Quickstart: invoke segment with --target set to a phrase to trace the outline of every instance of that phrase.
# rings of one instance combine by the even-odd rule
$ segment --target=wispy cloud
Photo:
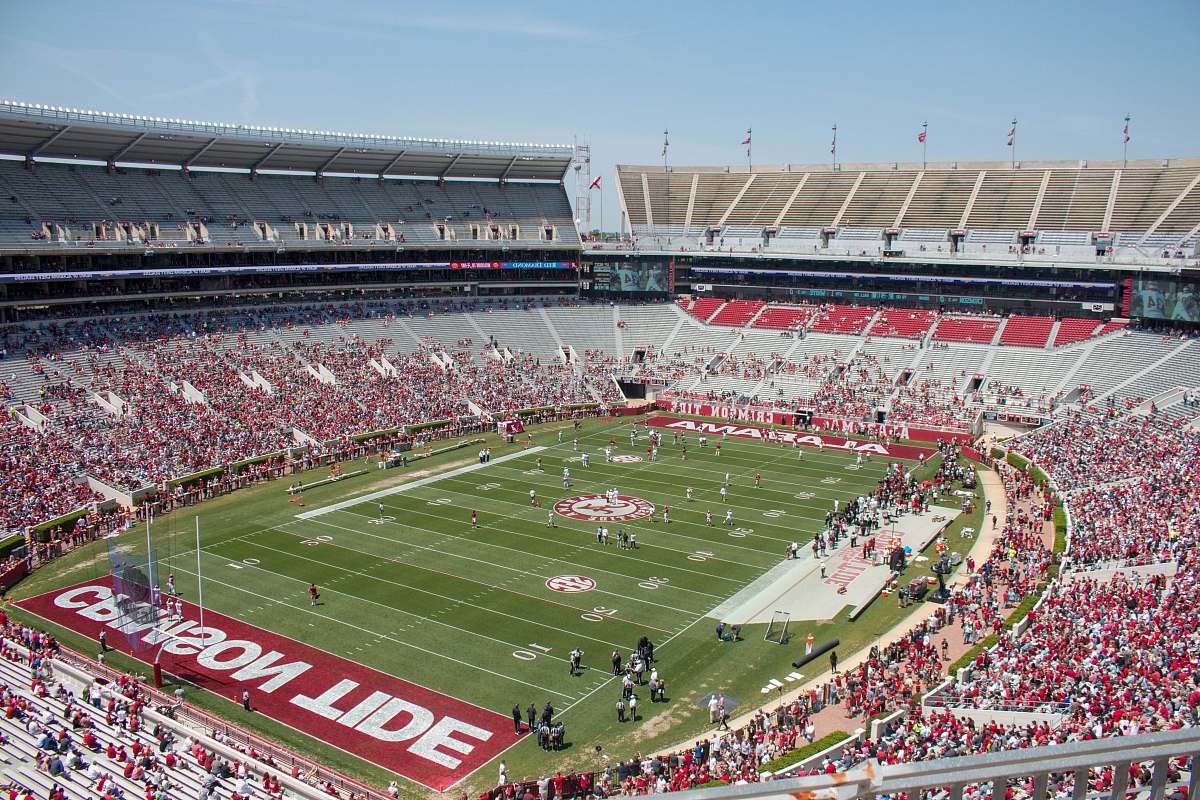
[[[0,37],[0,42],[6,42],[8,46],[14,47],[14,52],[25,51],[30,61],[48,69],[58,68],[73,78],[116,101],[124,107],[133,107],[133,97],[97,76],[96,63],[104,63],[115,54],[103,51],[94,51],[65,48],[26,38],[17,39],[9,36]],[[51,98],[25,98],[31,100],[54,100]]]
[[[561,12],[548,11],[544,16],[510,8],[499,10],[493,6],[459,6],[454,13],[431,13],[417,5],[409,7],[395,3],[377,3],[370,0],[347,0],[339,5],[338,13],[348,18],[370,19],[370,26],[352,28],[352,36],[393,36],[403,31],[433,31],[457,34],[488,34],[562,40],[588,40],[597,37],[595,32],[562,19]],[[304,7],[289,0],[214,0],[220,4],[234,7],[242,14],[259,12],[271,15],[264,19],[272,28],[289,27],[320,31],[330,35],[337,33],[340,29],[331,26],[326,12],[307,14]]]
[[[220,77],[211,80],[218,85],[228,83],[235,87],[238,93],[237,107],[242,121],[251,121],[259,107],[258,87],[260,82],[258,65],[250,59],[233,56],[223,49],[213,36],[203,30],[197,37],[202,50]]]

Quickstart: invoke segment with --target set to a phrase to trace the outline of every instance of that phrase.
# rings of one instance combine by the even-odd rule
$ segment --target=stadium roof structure
[[[573,146],[401,137],[206,122],[103,112],[0,100],[0,154],[25,157],[84,160],[112,164],[141,164],[203,169],[207,168],[452,179],[482,179],[503,181],[562,180],[574,154]]]

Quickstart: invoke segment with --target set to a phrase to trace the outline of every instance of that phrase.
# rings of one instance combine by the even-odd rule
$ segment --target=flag
[[[836,154],[836,146],[837,144],[836,133],[835,131],[831,144],[831,148],[830,152],[833,154]]]
[[[926,141],[926,131],[922,131],[918,133],[918,142],[924,144]]]
[[[748,128],[746,138],[740,143],[743,145],[751,145],[751,132]]]
[[[1123,143],[1127,144],[1130,142],[1129,127],[1127,122],[1123,130]]]
[[[1010,137],[1007,142],[1007,146],[1012,147],[1014,142],[1014,138],[1011,138],[1011,134],[1010,133]]]
[[[668,136],[668,132],[664,130],[664,140],[662,150],[662,157],[665,159],[667,155],[668,145],[669,145]]]
[[[589,187],[589,191],[592,189],[597,189],[602,188],[600,187],[602,176],[597,176],[594,180]]]

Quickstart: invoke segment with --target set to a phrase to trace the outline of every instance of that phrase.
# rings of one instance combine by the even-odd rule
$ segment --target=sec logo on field
[[[611,461],[614,463],[635,463],[643,461],[643,457],[639,455],[617,455],[612,457]]]
[[[615,503],[610,503],[604,495],[585,495],[559,500],[554,507],[554,511],[561,516],[576,520],[598,522],[626,521],[640,519],[651,515],[654,511],[654,505],[644,499],[623,495],[618,495]]]
[[[596,587],[596,582],[589,577],[578,575],[561,575],[547,579],[545,585],[551,590],[564,593],[580,593],[592,590]]]

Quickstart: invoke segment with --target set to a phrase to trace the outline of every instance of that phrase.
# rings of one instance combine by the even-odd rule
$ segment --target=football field
[[[283,691],[264,697],[263,712],[329,744],[438,790],[454,785],[505,751],[514,778],[548,769],[591,767],[595,744],[621,757],[636,748],[673,743],[703,728],[706,718],[697,700],[716,690],[734,696],[743,712],[762,701],[757,687],[798,655],[796,649],[763,642],[761,627],[744,631],[745,642],[718,641],[709,612],[780,563],[792,541],[806,549],[834,504],[871,492],[893,458],[711,435],[704,447],[692,431],[677,445],[669,428],[654,428],[663,439],[654,459],[644,424],[631,443],[629,422],[596,422],[580,429],[535,430],[522,445],[495,445],[490,463],[477,464],[477,445],[462,450],[440,470],[379,471],[289,496],[286,479],[229,498],[220,517],[201,517],[200,552],[184,525],[154,525],[160,577],[173,574],[191,618],[202,595],[205,612],[239,626],[303,644],[335,672],[343,662],[371,671],[339,696],[297,677],[309,709],[341,724],[316,730],[270,710]],[[445,778],[397,766],[413,756],[356,747],[363,720],[384,701],[354,705],[355,691],[384,697],[393,677],[448,699],[447,717],[470,705],[476,725],[495,734],[456,734],[461,742],[491,741],[472,756],[454,743],[441,747]],[[621,685],[610,664],[613,651],[627,659],[643,635],[654,643],[657,666],[669,689],[667,702],[651,704],[641,688],[640,721],[622,725],[611,711]],[[550,704],[566,728],[563,751],[542,754],[529,736],[512,736],[511,710]],[[571,675],[569,653],[581,649],[584,670]],[[492,782],[492,768],[467,781],[471,788]],[[636,535],[636,547],[619,546],[619,532]],[[598,542],[598,527],[608,528],[608,544]],[[399,716],[376,728],[401,728]]]
[[[514,702],[551,701],[564,712],[612,682],[610,655],[614,648],[627,657],[641,635],[649,636],[669,659],[669,640],[700,621],[714,607],[780,561],[792,540],[807,543],[820,529],[834,498],[846,499],[871,491],[886,463],[881,460],[852,472],[853,454],[777,447],[755,442],[724,440],[721,455],[697,445],[695,434],[677,449],[667,436],[655,462],[645,458],[645,435],[631,448],[626,424],[598,428],[579,436],[579,454],[568,441],[382,497],[204,546],[202,561],[207,606],[303,641],[318,631],[329,650],[506,714]],[[650,515],[630,521],[585,521],[554,513],[554,528],[547,525],[548,511],[561,499],[601,495],[612,488],[655,506]],[[184,586],[195,577],[194,555],[183,551],[167,562]],[[589,669],[582,678],[568,676],[567,653],[582,647]],[[604,463],[603,448],[614,438],[618,455],[638,455],[640,463]],[[556,591],[559,576],[594,580],[594,589],[573,592],[584,581]],[[618,549],[617,528],[637,534],[637,549]],[[311,606],[306,592],[311,581],[321,589],[321,603]],[[598,526],[610,528],[609,546],[596,543]],[[727,472],[731,480],[725,504],[719,496]],[[570,489],[562,489],[562,467],[570,469]],[[541,508],[531,507],[529,489],[537,490]],[[724,525],[726,509],[733,510],[734,527]],[[581,452],[589,452],[591,467],[581,466]],[[670,523],[660,521],[663,507],[670,507]],[[470,511],[479,514],[478,528],[471,528]],[[754,474],[763,474],[762,486],[754,488]],[[705,511],[713,512],[713,526],[706,525]],[[686,461],[677,452],[690,444]],[[688,485],[696,499],[685,500]]]

